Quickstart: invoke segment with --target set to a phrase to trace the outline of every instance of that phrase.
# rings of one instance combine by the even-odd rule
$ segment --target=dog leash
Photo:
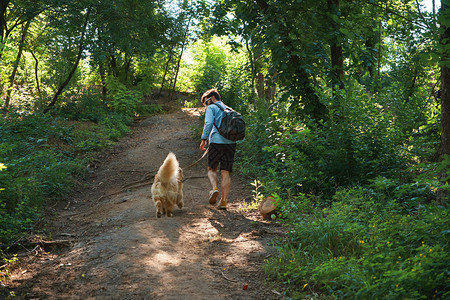
[[[210,141],[211,139],[213,129],[212,131],[212,128],[210,133],[207,142],[208,140],[207,146],[208,146],[206,150],[202,156],[201,157],[201,158],[196,161],[192,164],[182,170],[186,170],[196,165],[197,164],[205,157],[209,150]]]
[[[187,167],[183,168],[183,170],[186,170],[196,165],[197,164],[205,157],[209,150],[209,146],[204,153],[201,157],[201,158],[196,161]]]

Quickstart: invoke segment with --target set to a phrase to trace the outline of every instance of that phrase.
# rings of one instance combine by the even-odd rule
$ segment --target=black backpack
[[[235,111],[227,105],[225,109],[220,105],[216,103],[213,103],[221,109],[223,113],[220,128],[215,123],[214,125],[218,131],[220,135],[221,135],[227,139],[232,141],[236,141],[244,139],[245,135],[245,123],[243,119],[241,114]]]

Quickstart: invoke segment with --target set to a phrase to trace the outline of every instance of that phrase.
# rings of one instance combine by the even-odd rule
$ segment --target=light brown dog
[[[151,189],[152,194],[152,198],[155,203],[156,209],[156,217],[159,218],[164,214],[170,218],[175,204],[181,209],[183,206],[183,171],[181,169],[174,153],[170,152],[163,163],[160,167],[158,173],[155,175],[154,182]]]

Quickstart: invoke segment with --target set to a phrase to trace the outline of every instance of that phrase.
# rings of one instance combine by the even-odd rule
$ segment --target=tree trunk
[[[102,63],[100,61],[99,66],[100,79],[102,84],[102,96],[104,96],[105,97],[107,93],[106,80],[105,70]]]
[[[176,85],[177,79],[180,67],[180,65],[182,57],[184,50],[184,46],[183,44],[181,51],[177,64],[176,68],[175,75],[172,88],[171,97],[172,98],[173,94],[174,96]]]
[[[338,41],[338,37],[335,33],[332,39],[331,48],[331,56],[332,70],[331,75],[333,91],[337,85],[340,89],[344,89],[344,85],[342,80],[343,78],[343,52],[342,45],[340,45]],[[328,9],[329,13],[334,15],[338,15],[339,7],[339,0],[327,0]],[[332,20],[331,21],[331,26],[334,33],[339,32],[339,24]]]
[[[169,57],[167,61],[165,69],[162,80],[160,89],[159,91],[159,95],[161,95],[164,85],[166,76],[168,72],[168,67],[169,69],[170,62],[172,58],[172,48],[171,48],[169,53]]]
[[[8,108],[10,104],[10,100],[15,78],[22,55],[24,44],[25,46],[25,40],[31,20],[30,20],[25,23],[25,24],[22,29],[22,33],[20,41],[17,55],[13,65],[13,70],[9,79],[9,87],[7,91],[7,94],[4,105],[4,109]]]
[[[0,3],[0,32],[1,38],[0,42],[3,43],[4,43],[6,27],[6,14],[7,8],[10,2],[9,0],[1,0]]]
[[[85,22],[84,22],[79,44],[77,57],[71,70],[68,75],[66,79],[60,86],[54,96],[51,102],[49,103],[44,111],[45,112],[49,111],[49,109],[55,105],[59,97],[72,78],[77,68],[78,68],[79,62],[81,58],[83,50],[83,44],[87,29],[87,26],[91,10],[91,6],[87,11]]]
[[[183,55],[185,46],[187,42],[187,35],[191,20],[189,19],[187,23],[183,38],[180,56],[179,57],[176,68],[174,81],[172,90],[171,97],[172,97],[175,92],[176,85],[177,79],[179,72],[181,60]]]
[[[107,92],[106,77],[106,71],[104,65],[107,60],[108,59],[102,59],[98,61],[98,64],[100,79],[102,86],[102,96],[105,97],[106,97]],[[97,37],[101,44],[103,42],[101,34],[101,29],[98,29],[97,33]]]
[[[379,27],[376,31],[372,31],[372,28],[377,27],[379,26],[375,20],[371,25],[372,25],[368,30],[369,34],[367,34],[367,37],[365,41],[366,50],[367,52],[370,57],[370,63],[367,67],[367,72],[368,72],[371,79],[373,79],[375,74],[375,68],[374,64],[377,60],[377,57],[375,57],[374,50],[377,44]]]
[[[275,102],[274,101],[276,88],[275,83],[275,79],[277,75],[277,71],[275,70],[271,75],[269,80],[266,82],[265,99],[271,103]]]
[[[250,49],[249,42],[248,38],[247,40],[246,38],[246,46],[247,52],[248,50],[250,64],[251,72],[252,84],[251,82],[252,99],[254,99],[255,91],[255,76],[256,78],[255,64],[253,56],[254,55],[252,49]]]
[[[381,69],[381,59],[382,41],[382,35],[381,31],[382,27],[382,23],[380,19],[378,26],[378,51],[377,68],[377,75],[378,79],[380,79]]]
[[[436,9],[435,0],[432,0],[432,5],[433,21],[434,26],[436,29]]]
[[[126,64],[125,67],[125,75],[124,82],[127,83],[128,77],[129,72],[133,56],[131,56],[127,59],[125,55]]]
[[[39,62],[33,51],[30,50],[30,52],[32,56],[35,61],[35,65],[34,69],[35,73],[36,86],[38,94],[39,97],[41,95],[39,79],[38,74],[38,66]]]
[[[6,16],[7,8],[10,2],[9,0],[0,0],[0,59],[1,59],[3,52],[4,47],[6,38],[7,27]]]
[[[110,58],[110,75],[111,73],[114,77],[118,77],[117,65],[117,61],[115,55],[111,55]]]
[[[264,83],[264,76],[262,73],[258,73],[257,78],[256,86],[256,90],[258,98],[264,99],[265,98]]]
[[[441,85],[441,153],[442,157],[445,155],[450,155],[450,68],[443,66],[441,70],[441,76],[442,80]]]
[[[368,49],[372,49],[373,47],[372,37],[368,37],[368,38],[365,43],[366,49],[366,51],[371,51]],[[373,78],[373,65],[371,64],[367,66],[367,70],[369,74],[370,78]]]
[[[441,158],[444,159],[445,157],[450,155],[450,67],[448,62],[450,57],[447,50],[441,58],[443,65],[441,69]],[[445,29],[440,39],[441,47],[446,48],[449,46],[450,31],[450,27],[447,27],[443,24],[441,24],[442,28]],[[444,5],[444,0],[441,0],[441,14],[445,16],[445,11],[449,8],[445,3]],[[442,177],[446,179],[446,172],[448,169],[443,171]],[[450,178],[445,181],[450,185]]]
[[[405,98],[405,103],[409,103],[410,99],[413,97],[415,89],[416,84],[417,76],[418,75],[414,74],[412,79],[411,82],[410,86],[407,91]]]

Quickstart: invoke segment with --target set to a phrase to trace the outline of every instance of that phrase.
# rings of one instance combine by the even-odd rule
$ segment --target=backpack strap
[[[220,104],[214,103],[212,103],[221,109],[223,112],[224,110],[224,108],[219,105]]]
[[[220,105],[217,103],[212,103],[219,107],[223,112],[224,110],[224,108]],[[232,108],[222,103],[226,108],[232,111],[234,111]]]
[[[217,103],[212,103],[215,105],[220,108],[220,109],[223,113],[224,109],[221,105],[220,105]],[[213,122],[213,126],[215,127],[218,132],[219,132],[219,128],[218,127],[215,123],[216,122]]]

